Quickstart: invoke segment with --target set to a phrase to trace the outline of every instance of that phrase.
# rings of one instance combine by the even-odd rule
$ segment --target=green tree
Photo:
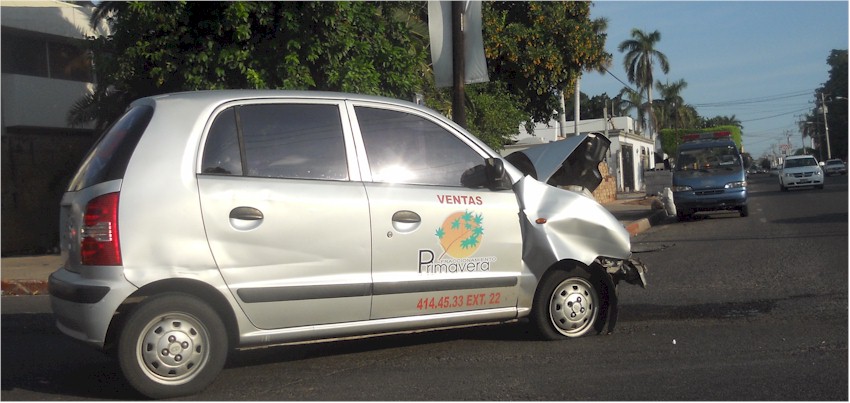
[[[816,100],[815,105],[820,105],[820,94],[823,94],[823,99],[826,103],[827,111],[827,121],[829,132],[830,148],[833,158],[840,158],[846,160],[848,155],[848,50],[833,50],[830,53],[826,61],[830,68],[828,80],[815,93]],[[821,125],[823,121],[823,113],[817,106],[813,112],[819,114]]]
[[[629,82],[636,84],[641,94],[645,94],[645,99],[648,100],[646,116],[650,119],[655,119],[652,110],[652,87],[654,83],[653,68],[653,61],[656,61],[664,74],[669,73],[669,63],[665,54],[655,48],[662,35],[656,30],[648,34],[638,29],[631,30],[632,38],[621,42],[618,47],[619,52],[625,52],[624,65]],[[647,128],[647,122],[641,122]]]
[[[527,116],[518,100],[504,89],[504,84],[500,82],[492,82],[485,84],[478,84],[467,87],[467,97],[469,106],[467,112],[469,131],[495,150],[501,150],[516,133],[521,123],[527,120]]]
[[[352,92],[409,99],[423,87],[422,66],[427,65],[425,48],[411,40],[411,29],[397,18],[397,12],[405,3],[380,2],[101,2],[93,15],[93,23],[105,18],[113,30],[109,38],[94,38],[91,42],[95,54],[98,81],[95,92],[79,102],[69,117],[69,121],[79,123],[95,116],[100,125],[115,118],[131,100],[145,96],[176,91],[239,88],[304,89]]]
[[[589,19],[591,2],[494,2],[483,5],[483,30],[488,70],[491,80],[504,82],[506,90],[517,97],[526,114],[535,122],[548,122],[552,117],[552,111],[561,109],[557,98],[563,90],[574,88],[576,80],[584,70],[595,69],[609,64],[612,56],[603,49],[607,35],[604,31],[607,23],[604,19]]]

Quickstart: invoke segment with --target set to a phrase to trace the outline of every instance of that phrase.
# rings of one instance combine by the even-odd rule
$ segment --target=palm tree
[[[666,56],[661,52],[655,49],[655,45],[660,41],[661,35],[657,30],[647,34],[636,28],[631,31],[632,39],[624,40],[618,47],[619,52],[626,52],[624,62],[624,66],[627,72],[628,80],[637,85],[640,91],[646,93],[646,98],[648,101],[648,111],[647,115],[654,120],[654,116],[652,112],[652,87],[654,83],[653,72],[653,61],[657,61],[663,73],[666,74],[669,72],[669,63]]]
[[[656,81],[656,88],[660,95],[663,102],[663,110],[655,116],[661,121],[657,129],[667,128],[684,127],[684,114],[686,113],[685,102],[681,95],[681,91],[687,88],[687,83],[682,79],[675,82],[665,84],[660,81]]]
[[[618,115],[623,114],[627,115],[634,109],[637,113],[637,119],[640,125],[645,125],[645,104],[640,93],[635,91],[629,87],[623,87],[616,98],[618,101],[614,106]]]

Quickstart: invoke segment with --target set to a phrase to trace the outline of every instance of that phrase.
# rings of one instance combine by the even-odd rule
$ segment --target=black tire
[[[570,271],[562,270],[551,270],[542,280],[535,295],[531,316],[531,320],[541,337],[547,340],[558,340],[566,338],[576,338],[592,333],[597,334],[603,330],[605,313],[600,295],[601,284],[584,268],[580,267]]]
[[[693,214],[688,210],[679,210],[678,212],[677,210],[677,215],[678,221],[685,221],[691,218],[691,214]]]
[[[158,399],[189,395],[200,392],[214,380],[224,366],[229,347],[225,327],[219,315],[208,305],[196,297],[177,293],[169,293],[147,298],[130,314],[120,332],[117,353],[120,366],[125,378],[140,393],[148,397]]]
[[[749,216],[748,205],[747,207],[746,205],[739,208],[740,216],[743,217],[747,217]]]

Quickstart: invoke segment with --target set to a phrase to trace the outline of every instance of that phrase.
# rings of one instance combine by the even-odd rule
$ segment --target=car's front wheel
[[[583,268],[577,268],[571,271],[561,270],[555,270],[546,275],[540,284],[533,303],[532,320],[538,331],[543,338],[551,340],[580,337],[592,332],[600,332],[604,325],[602,319],[602,302],[600,298],[599,282],[594,280],[592,276]]]
[[[128,317],[119,337],[118,348],[118,359],[125,378],[137,391],[151,398],[165,398],[195,394],[212,382],[224,366],[228,349],[228,340],[224,324],[217,313],[207,304],[195,297],[183,294],[171,293],[147,298]]]

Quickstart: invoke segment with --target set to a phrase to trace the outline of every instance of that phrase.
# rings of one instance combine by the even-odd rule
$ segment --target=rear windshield
[[[731,146],[720,146],[716,147],[711,147],[681,150],[676,161],[676,170],[679,171],[720,169],[727,170],[735,170],[742,169],[742,165],[740,155],[735,147]]]
[[[150,121],[153,114],[153,108],[149,106],[135,106],[129,110],[104,133],[89,152],[83,161],[79,169],[69,185],[68,191],[76,191],[111,180],[123,178],[126,169],[130,158],[142,134]]]

